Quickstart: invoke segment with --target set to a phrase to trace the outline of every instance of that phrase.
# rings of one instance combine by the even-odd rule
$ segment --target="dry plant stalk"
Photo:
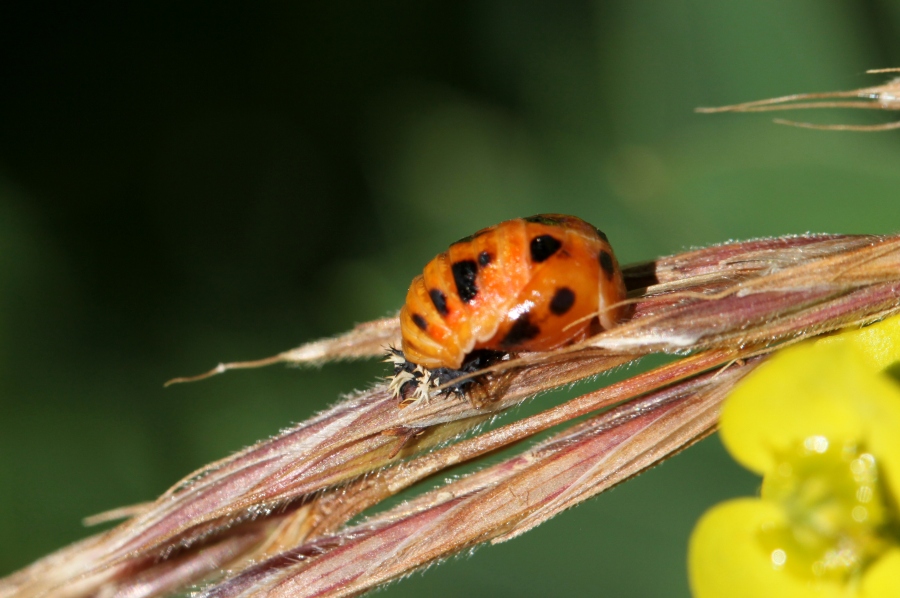
[[[696,112],[705,113],[730,112],[763,112],[802,109],[840,108],[886,110],[900,110],[900,77],[893,79],[882,85],[846,91],[796,94],[727,106],[710,108],[698,108]],[[774,123],[804,128],[824,130],[862,131],[870,132],[890,130],[900,128],[900,121],[891,122],[874,125],[848,125],[844,124],[824,125],[775,118]],[[869,74],[900,72],[900,68],[868,70]]]
[[[354,596],[479,543],[504,541],[633,476],[713,432],[722,400],[734,384],[780,346],[850,326],[864,325],[900,311],[900,236],[807,235],[724,244],[628,267],[624,270],[636,312],[629,322],[562,351],[522,355],[489,368],[466,397],[449,396],[400,408],[384,384],[354,395],[305,422],[191,474],[151,504],[130,512],[134,517],[115,528],[61,550],[0,581],[0,598],[110,596],[149,597],[173,593],[204,581],[203,596]],[[675,353],[686,357],[503,426],[471,434],[479,424],[528,397],[595,375],[653,352]],[[237,367],[282,362],[300,364],[383,354],[383,345],[399,340],[399,322],[391,317],[360,326],[336,338],[312,343],[259,362],[220,365],[206,376]],[[589,413],[592,417],[502,462],[422,494],[411,501],[348,528],[347,521],[403,489],[447,469]]]

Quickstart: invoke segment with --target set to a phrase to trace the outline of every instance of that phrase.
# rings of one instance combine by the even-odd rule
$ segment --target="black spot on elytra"
[[[473,260],[462,260],[452,264],[451,268],[459,297],[463,302],[468,303],[472,301],[478,292],[476,281],[478,266]]]
[[[544,215],[537,215],[523,218],[525,222],[541,224],[551,226],[557,226],[563,224],[562,220]]]
[[[517,319],[506,335],[501,341],[500,346],[506,349],[513,348],[524,341],[530,340],[536,337],[540,334],[540,328],[534,325],[530,321],[530,315],[526,313],[518,317]]]
[[[541,235],[531,240],[530,247],[531,258],[533,262],[538,263],[545,261],[560,249],[561,245],[560,241],[550,235]]]
[[[608,242],[608,238],[606,234],[601,230],[600,229],[595,227],[596,232],[597,234],[603,241]]]
[[[557,289],[550,303],[550,309],[552,313],[558,316],[565,314],[571,309],[575,301],[575,293],[570,289],[566,287],[562,287]]]
[[[446,301],[446,297],[443,292],[437,289],[429,289],[429,295],[436,309],[441,316],[447,316],[449,312]]]
[[[413,321],[417,327],[424,331],[427,329],[427,322],[423,316],[415,312],[412,316]]]
[[[598,259],[601,267],[606,275],[607,279],[612,279],[615,273],[615,268],[612,256],[605,250],[602,250],[599,252]]]
[[[483,267],[489,265],[492,260],[491,254],[486,251],[482,251],[478,257],[478,262],[479,266]]]

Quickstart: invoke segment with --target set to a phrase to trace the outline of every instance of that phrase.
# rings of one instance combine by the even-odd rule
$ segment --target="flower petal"
[[[775,468],[778,455],[786,453],[804,439],[820,436],[831,441],[852,442],[865,436],[866,422],[853,398],[879,391],[888,383],[875,377],[867,363],[850,347],[843,343],[824,346],[809,344],[788,348],[776,354],[740,384],[725,403],[720,422],[722,440],[732,455],[747,468],[760,474]]]
[[[893,317],[878,324],[780,351],[742,382],[724,405],[720,423],[723,442],[737,461],[765,477],[762,499],[738,499],[713,508],[700,520],[692,536],[689,563],[691,583],[696,597],[733,596],[862,597],[900,596],[900,547],[888,540],[890,546],[871,563],[856,582],[844,583],[839,576],[807,577],[796,573],[807,568],[801,561],[786,562],[804,556],[803,545],[794,553],[764,539],[774,537],[799,538],[809,544],[809,534],[835,518],[835,498],[817,502],[817,494],[848,480],[831,478],[845,466],[827,467],[808,479],[794,469],[799,465],[820,463],[826,453],[843,460],[858,454],[874,465],[872,483],[879,483],[888,496],[900,496],[900,389],[895,376],[900,360],[900,317]],[[799,486],[778,486],[779,463],[804,479]],[[803,507],[805,499],[820,506],[797,519],[797,509]],[[869,522],[875,534],[881,520],[877,517]],[[848,460],[853,479],[860,484],[857,474]],[[806,529],[797,528],[798,521],[805,521]],[[853,515],[856,527],[865,526]],[[883,374],[887,368],[895,377]]]
[[[816,345],[829,345],[847,343],[859,350],[876,370],[883,370],[900,363],[900,316],[893,316],[878,323],[859,329],[844,332],[838,335],[827,337],[817,341]]]
[[[886,553],[868,569],[862,581],[859,594],[859,598],[880,598],[892,596],[900,596],[900,547],[896,547]]]
[[[773,503],[757,499],[744,498],[721,503],[705,513],[695,528],[690,541],[689,558],[689,575],[693,598],[759,598],[836,598],[844,596],[843,585],[827,582],[814,583],[796,576],[777,564],[779,556],[768,552],[759,540],[761,531],[786,524],[782,510]]]

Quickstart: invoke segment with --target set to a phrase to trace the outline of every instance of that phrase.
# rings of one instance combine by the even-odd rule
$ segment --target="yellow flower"
[[[720,423],[722,440],[733,457],[745,467],[763,476],[760,498],[745,498],[725,502],[708,511],[697,524],[690,541],[689,572],[695,598],[788,597],[868,598],[900,596],[900,387],[900,315],[872,326],[782,350],[741,383],[724,405]]]

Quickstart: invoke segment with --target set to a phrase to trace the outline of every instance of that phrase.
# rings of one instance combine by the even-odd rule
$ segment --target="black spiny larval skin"
[[[502,360],[506,353],[492,350],[477,350],[470,353],[460,369],[438,368],[431,370],[426,370],[406,360],[401,350],[391,347],[389,356],[394,363],[394,378],[403,373],[406,373],[412,377],[400,387],[399,394],[401,401],[411,400],[419,386],[423,384],[437,386],[441,386],[450,383],[444,390],[445,394],[454,394],[458,396],[463,396],[468,388],[475,383],[476,378],[468,377],[453,385],[452,381],[486,368]]]

